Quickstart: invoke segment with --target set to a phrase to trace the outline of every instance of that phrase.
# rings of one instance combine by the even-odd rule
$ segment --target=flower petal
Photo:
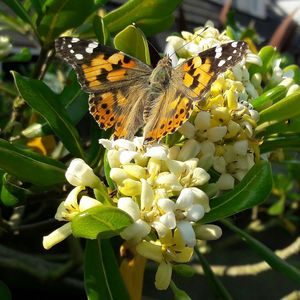
[[[142,184],[141,191],[141,210],[144,211],[150,211],[152,207],[154,199],[154,193],[151,187],[148,182],[144,179],[141,179]]]
[[[177,227],[180,232],[183,239],[184,239],[185,243],[188,247],[194,247],[196,243],[196,237],[191,223],[187,221],[179,221],[181,222],[177,222]]]
[[[158,245],[147,241],[143,241],[136,246],[136,250],[138,253],[146,258],[150,259],[159,263],[163,260],[161,245]]]
[[[58,243],[62,241],[68,237],[72,232],[71,228],[71,224],[72,223],[68,222],[48,235],[43,237],[43,247],[47,250],[49,249]]]
[[[118,208],[124,211],[130,215],[133,219],[135,221],[137,221],[140,217],[140,210],[138,205],[132,198],[128,197],[123,197],[118,200]]]
[[[73,185],[74,186],[88,186],[92,188],[96,188],[99,187],[100,183],[100,179],[95,175],[91,167],[88,166],[83,160],[79,158],[74,158],[71,162],[65,174],[65,176],[69,183]]]
[[[102,205],[102,203],[95,199],[85,195],[83,195],[80,200],[79,205],[79,211],[82,212],[88,209],[93,207]]]
[[[121,232],[120,235],[124,240],[126,240],[130,241],[134,244],[136,244],[140,242],[142,238],[147,236],[150,232],[151,228],[146,222],[140,219],[134,223],[130,225]]]
[[[159,264],[155,277],[155,287],[159,290],[165,290],[169,287],[171,279],[172,273],[172,265],[167,261],[163,261]]]
[[[187,220],[191,221],[192,222],[196,222],[203,218],[205,212],[203,206],[200,204],[193,204],[190,209],[187,210],[187,214],[186,216]]]

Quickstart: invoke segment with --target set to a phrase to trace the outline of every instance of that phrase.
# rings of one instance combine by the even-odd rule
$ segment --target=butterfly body
[[[144,127],[144,137],[146,142],[157,141],[166,135],[175,131],[188,119],[193,110],[195,105],[209,89],[211,84],[219,74],[235,64],[242,59],[247,48],[246,42],[232,42],[213,48],[209,49],[173,68],[169,56],[164,57],[160,60],[155,68],[150,67],[137,59],[115,49],[90,41],[67,37],[63,37],[56,40],[56,52],[76,70],[79,82],[84,90],[90,94],[89,103],[90,112],[101,128],[106,129],[114,127],[114,138],[132,138],[139,128]]]

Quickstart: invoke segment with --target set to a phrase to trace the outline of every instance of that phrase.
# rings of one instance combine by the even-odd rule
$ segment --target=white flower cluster
[[[148,146],[143,146],[143,138],[134,138],[133,142],[123,139],[112,141],[103,139],[99,142],[108,150],[107,157],[110,167],[110,177],[115,183],[119,193],[116,201],[118,207],[128,213],[135,222],[121,232],[121,236],[131,244],[137,245],[137,251],[142,255],[148,258],[153,259],[161,264],[158,270],[166,270],[157,273],[156,288],[165,289],[169,285],[171,273],[171,262],[188,262],[193,252],[193,248],[196,244],[196,239],[217,239],[221,234],[221,230],[218,226],[196,224],[210,209],[208,196],[201,188],[208,186],[210,175],[202,168],[198,166],[199,159],[195,157],[195,147],[198,143],[191,140],[182,147],[178,146],[169,147],[163,144]],[[165,275],[169,280],[165,280]]]

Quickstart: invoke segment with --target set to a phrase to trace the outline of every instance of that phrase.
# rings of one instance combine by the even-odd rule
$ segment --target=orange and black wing
[[[128,118],[133,109],[138,110],[142,109],[144,99],[141,96],[152,70],[152,68],[138,60],[117,50],[97,43],[92,41],[69,37],[63,37],[56,40],[55,45],[56,53],[73,67],[77,74],[78,80],[84,91],[90,93],[89,105],[91,113],[101,128],[107,129],[115,125],[115,138],[132,136],[137,129],[143,125],[142,115],[132,114],[131,118]],[[135,129],[128,123],[128,119],[135,125]]]
[[[217,47],[211,48],[186,61],[173,71],[168,90],[158,98],[148,104],[146,124],[144,131],[145,141],[159,140],[166,135],[175,132],[190,116],[194,109],[195,104],[200,101],[202,96],[210,89],[212,83],[217,79],[218,75],[222,73],[243,59],[247,49],[247,43],[241,41],[237,42],[231,42]]]

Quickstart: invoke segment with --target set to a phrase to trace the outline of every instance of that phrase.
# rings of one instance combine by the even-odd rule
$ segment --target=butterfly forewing
[[[142,114],[133,114],[129,115],[133,108],[139,109],[142,104],[141,97],[144,99],[145,84],[152,71],[152,68],[136,59],[117,50],[91,41],[68,37],[63,37],[56,40],[55,45],[56,53],[73,67],[77,73],[78,79],[83,89],[90,94],[89,105],[90,111],[93,116],[101,128],[106,129],[115,126],[115,138],[133,136],[137,129],[143,125],[143,121]]]

